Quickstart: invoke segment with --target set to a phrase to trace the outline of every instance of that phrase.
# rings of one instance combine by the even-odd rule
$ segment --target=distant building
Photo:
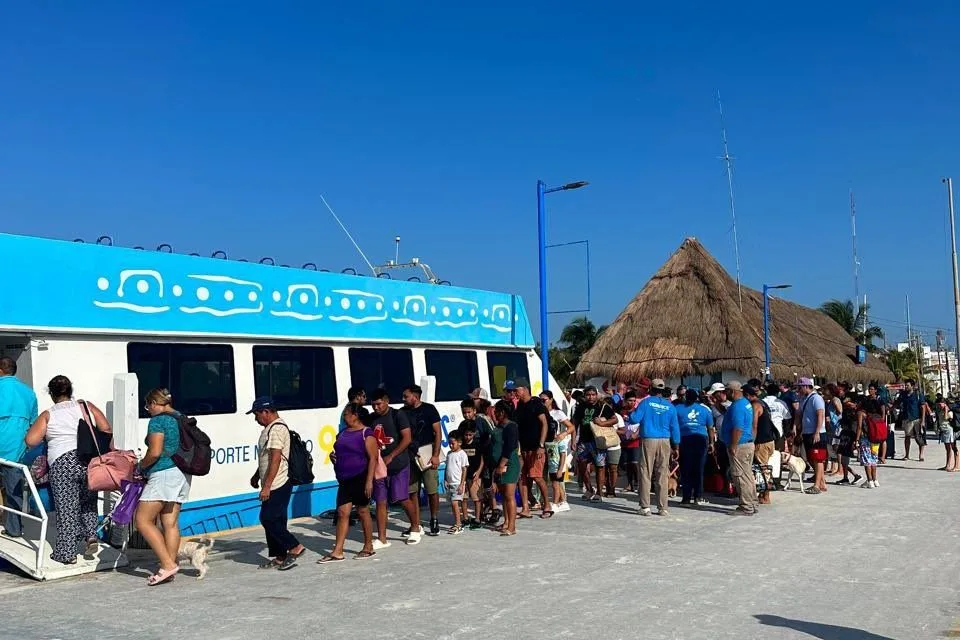
[[[960,388],[960,371],[955,351],[944,349],[939,350],[927,345],[921,345],[921,362],[926,379],[931,383],[935,393],[942,393],[948,396],[950,390]],[[897,351],[905,351],[910,347],[910,343],[898,343],[896,347]]]

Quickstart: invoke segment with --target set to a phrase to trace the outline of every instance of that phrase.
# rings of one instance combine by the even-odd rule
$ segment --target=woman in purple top
[[[321,564],[342,561],[344,544],[348,532],[351,511],[355,505],[362,525],[364,546],[354,559],[370,558],[375,554],[372,547],[372,521],[369,509],[369,502],[372,494],[375,471],[379,457],[379,444],[370,429],[364,426],[353,405],[347,405],[342,416],[347,428],[338,435],[331,455],[338,484],[336,542],[333,550],[317,562]]]

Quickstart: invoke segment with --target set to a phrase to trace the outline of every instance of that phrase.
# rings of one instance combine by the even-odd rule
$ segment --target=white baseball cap
[[[708,395],[712,395],[718,392],[726,391],[726,384],[718,382],[711,385],[709,389]]]

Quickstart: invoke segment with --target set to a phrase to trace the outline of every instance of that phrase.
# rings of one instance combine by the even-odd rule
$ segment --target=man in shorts
[[[418,385],[409,385],[403,392],[404,407],[402,410],[405,414],[412,433],[412,442],[408,450],[411,457],[409,494],[414,510],[414,522],[418,528],[420,524],[420,510],[419,493],[422,485],[428,496],[430,513],[430,526],[429,535],[438,536],[440,531],[438,518],[439,506],[439,486],[438,471],[442,437],[440,414],[433,404],[421,402],[422,390]],[[413,537],[413,522],[407,535]],[[424,455],[418,455],[420,448],[424,448]],[[430,456],[425,456],[429,446]]]
[[[599,403],[598,392],[595,386],[586,386],[582,402],[578,402],[574,415],[573,422],[578,431],[578,440],[576,452],[579,478],[583,481],[585,488],[582,498],[598,502],[602,500],[600,493],[605,484],[606,452],[597,448],[592,427],[594,423],[601,427],[614,427],[617,423],[613,408],[607,403]],[[590,473],[592,465],[596,472],[597,490],[593,489]]]
[[[802,439],[808,462],[814,470],[813,486],[806,492],[812,494],[824,493],[827,489],[824,477],[824,464],[826,460],[827,435],[826,431],[825,414],[826,408],[824,400],[819,394],[814,391],[814,384],[812,378],[800,378],[798,385],[801,399],[800,403],[799,418]]]
[[[519,442],[522,458],[520,490],[521,500],[521,510],[517,517],[525,518],[530,516],[533,488],[534,483],[540,491],[541,518],[551,518],[553,514],[544,476],[546,458],[545,449],[549,423],[549,416],[542,399],[531,395],[529,382],[524,379],[519,379],[514,382],[518,402],[515,415],[515,420],[518,426]]]
[[[919,391],[915,386],[915,380],[909,379],[905,381],[905,388],[899,395],[894,404],[900,410],[904,435],[904,455],[903,460],[908,460],[911,446],[911,439],[917,436],[919,449],[919,460],[924,462],[924,445],[925,439],[924,435],[925,423],[929,409],[927,404]]]
[[[373,548],[376,552],[392,545],[387,539],[387,517],[390,504],[399,504],[404,511],[410,523],[411,533],[407,540],[407,544],[417,544],[422,534],[422,530],[409,495],[410,475],[410,466],[408,448],[412,440],[411,430],[405,413],[390,407],[387,390],[379,389],[373,395],[373,413],[369,415],[366,421],[381,444],[381,454],[388,473],[387,478],[374,479],[373,498],[376,504],[376,514],[378,538],[373,541]]]

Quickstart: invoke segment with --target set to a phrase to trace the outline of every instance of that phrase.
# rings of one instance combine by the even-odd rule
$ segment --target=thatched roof
[[[743,309],[739,307],[736,282],[696,239],[688,238],[604,332],[594,345],[581,359],[576,372],[581,379],[599,375],[618,381],[634,381],[644,376],[662,378],[712,374],[727,370],[736,371],[746,378],[762,376],[764,364],[763,329],[763,302],[761,292],[742,287]],[[795,376],[813,375],[833,380],[864,381],[889,381],[893,378],[885,364],[871,355],[864,365],[857,365],[854,360],[856,342],[843,328],[819,311],[770,296],[770,331],[772,374],[778,380],[793,380]]]

